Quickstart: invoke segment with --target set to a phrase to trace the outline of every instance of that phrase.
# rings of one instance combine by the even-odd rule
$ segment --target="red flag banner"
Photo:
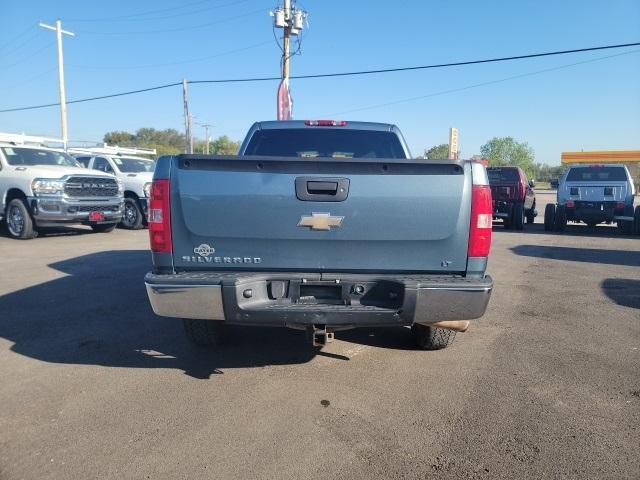
[[[283,79],[280,84],[278,89],[277,102],[278,102],[277,109],[277,120],[292,120],[292,101],[290,93],[289,84],[288,79]]]

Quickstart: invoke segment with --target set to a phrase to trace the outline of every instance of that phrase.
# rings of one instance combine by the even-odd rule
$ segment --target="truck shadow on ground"
[[[83,235],[90,234],[94,234],[93,230],[89,227],[75,226],[71,226],[67,227],[60,227],[38,228],[38,238],[50,237]],[[5,222],[2,222],[0,228],[0,237],[10,238]]]
[[[601,225],[591,228],[586,225],[578,224],[568,224],[563,232],[545,231],[543,223],[525,224],[523,230],[518,231],[510,229],[506,229],[501,222],[493,222],[493,233],[501,234],[506,233],[519,234],[538,234],[560,236],[573,236],[607,238],[635,238],[631,235],[622,235],[615,226]]]
[[[636,251],[613,250],[605,249],[581,248],[556,246],[534,245],[518,245],[510,249],[514,254],[521,256],[532,257],[555,260],[581,262],[611,265],[630,266],[640,266],[640,252]]]
[[[604,294],[618,305],[631,308],[640,309],[640,280],[615,278],[607,278],[601,284],[601,288]]]
[[[108,251],[74,258],[49,265],[67,276],[1,296],[0,336],[13,343],[11,351],[45,362],[132,368],[161,368],[178,369],[195,378],[207,379],[213,374],[221,374],[227,369],[307,363],[317,355],[334,356],[312,347],[306,340],[305,332],[281,328],[255,328],[231,327],[226,345],[213,349],[195,347],[188,342],[184,334],[181,320],[157,317],[150,308],[142,279],[150,265],[149,253],[145,250],[126,251]],[[354,341],[368,338],[366,331],[353,336]],[[408,339],[404,348],[411,348]],[[404,340],[395,339],[394,344]]]

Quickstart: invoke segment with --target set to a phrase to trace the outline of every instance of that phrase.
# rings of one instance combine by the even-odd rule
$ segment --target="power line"
[[[5,48],[12,43],[21,38],[26,34],[33,30],[34,27],[35,26],[31,25],[26,28],[26,29],[22,31],[17,35],[11,39],[0,45],[0,50]]]
[[[44,71],[37,75],[26,79],[23,79],[18,83],[13,84],[9,86],[0,86],[0,91],[11,90],[31,83],[43,77],[57,69],[54,67]]]
[[[75,100],[71,100],[66,102],[68,104],[80,103],[104,99],[129,95],[163,89],[175,86],[182,85],[182,82],[176,82],[174,83],[166,84],[147,88],[124,92]],[[61,103],[48,103],[50,104],[45,104],[26,107],[14,108],[0,110],[0,113],[20,111],[37,109],[57,106]]]
[[[564,69],[579,65],[600,61],[621,56],[640,52],[639,49],[630,51],[582,61],[530,72],[488,81],[451,89],[444,90],[423,95],[411,97],[383,103],[348,110],[326,115],[327,117],[331,117],[368,110],[376,109],[403,103],[411,102],[424,99],[481,87],[501,83],[512,80],[541,74]]]
[[[142,22],[162,20],[193,15],[209,11],[232,6],[248,2],[254,0],[237,0],[232,2],[219,5],[214,5],[186,12],[176,13],[169,15],[140,18],[123,18],[119,20],[112,20],[96,19],[92,22],[102,22],[106,23],[119,22]]]
[[[201,62],[222,56],[236,53],[260,47],[272,43],[272,40],[259,43],[247,46],[203,57],[201,57],[185,60],[155,64],[151,64],[128,66],[90,65],[84,65],[69,64],[67,65],[75,68],[92,69],[122,70],[137,69],[144,69],[168,66],[178,65]]]
[[[11,64],[1,66],[4,71],[14,66],[19,65],[26,62],[44,51],[52,47],[56,43],[53,41],[51,41],[29,55],[23,57],[18,61]]]
[[[189,31],[204,28],[253,15],[260,13],[264,13],[264,9],[258,9],[260,10],[255,10],[242,14],[224,18],[211,22],[201,24],[197,24],[184,27],[157,30],[135,31],[122,31],[116,30],[104,31],[80,30],[77,32],[86,35],[105,35],[109,36],[126,35],[140,35],[155,34],[170,33],[184,31]]]
[[[299,79],[326,78],[387,73],[394,72],[441,68],[456,66],[491,63],[524,59],[563,55],[582,52],[587,52],[636,46],[640,46],[640,42],[576,49],[506,57],[440,64],[395,68],[346,72],[304,75],[293,76],[289,78]],[[182,81],[158,86],[112,94],[69,101],[68,103],[80,103],[135,94],[182,85]],[[254,82],[281,80],[280,76],[275,77],[261,77],[189,81],[188,84],[229,83]],[[59,103],[46,104],[5,109],[1,109],[0,113],[45,108],[59,105]]]
[[[162,9],[158,9],[149,11],[117,16],[109,17],[102,17],[71,19],[66,20],[69,22],[108,22],[115,21],[152,14],[161,13],[177,10],[210,2],[210,0],[200,0],[195,2],[190,3],[179,6]]]

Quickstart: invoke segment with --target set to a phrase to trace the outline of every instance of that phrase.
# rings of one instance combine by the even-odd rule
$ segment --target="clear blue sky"
[[[400,125],[415,155],[435,144],[447,142],[449,126],[458,126],[463,157],[478,153],[482,144],[494,136],[512,136],[533,146],[537,161],[558,165],[561,151],[587,149],[640,149],[640,46],[625,49],[492,64],[357,77],[292,81],[295,118],[334,118],[391,122]],[[64,47],[68,100],[179,81],[184,77],[190,80],[279,75],[279,52],[274,40],[268,12],[276,6],[277,0],[130,0],[90,1],[2,0],[0,9],[4,24],[0,32],[0,109],[58,101],[54,32],[37,27],[39,20],[50,24],[61,17],[64,28],[75,32],[77,37],[64,39]],[[357,1],[307,0],[297,3],[310,13],[300,55],[292,59],[292,75],[451,62],[640,41],[640,1],[636,0],[400,1]],[[177,88],[68,106],[70,140],[100,141],[107,130],[133,130],[144,127],[183,129],[181,90]],[[214,123],[213,134],[240,139],[253,121],[275,118],[277,82],[258,83],[190,86],[191,109],[201,122]],[[59,136],[59,109],[55,108],[0,114],[0,130]],[[439,93],[632,51],[624,55],[468,89]],[[195,134],[203,138],[204,132],[196,126]]]

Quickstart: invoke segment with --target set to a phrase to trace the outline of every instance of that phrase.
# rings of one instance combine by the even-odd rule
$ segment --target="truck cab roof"
[[[327,120],[289,120],[287,121],[263,121],[255,122],[252,128],[263,129],[278,129],[309,128],[325,128],[346,129],[359,130],[382,131],[393,131],[398,128],[392,124],[373,122],[349,121]],[[333,122],[335,125],[324,124],[320,125],[313,124],[313,122]]]

